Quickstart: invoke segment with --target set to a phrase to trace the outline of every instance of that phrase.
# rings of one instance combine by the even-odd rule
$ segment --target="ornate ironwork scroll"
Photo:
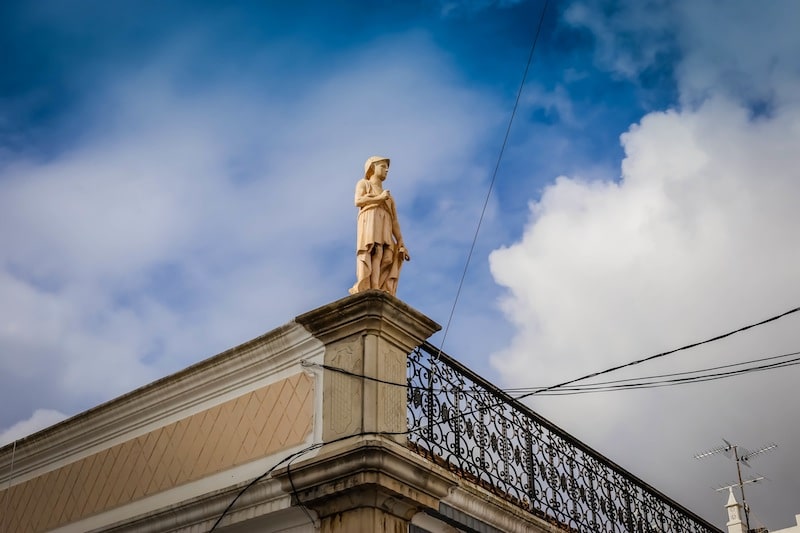
[[[608,533],[721,533],[718,529],[562,430],[431,345],[425,344],[408,356],[408,406],[409,444],[415,451],[516,505],[570,531]]]

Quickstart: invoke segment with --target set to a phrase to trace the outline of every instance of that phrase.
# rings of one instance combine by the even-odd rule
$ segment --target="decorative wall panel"
[[[131,502],[272,454],[303,442],[313,429],[313,379],[306,374],[300,373],[292,376],[64,466],[0,492],[0,501],[7,510],[1,524],[6,531],[23,532],[45,531]]]

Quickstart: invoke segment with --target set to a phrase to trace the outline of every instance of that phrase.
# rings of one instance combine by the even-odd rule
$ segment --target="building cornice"
[[[411,349],[420,343],[420,338],[424,340],[442,328],[439,324],[400,300],[382,291],[370,290],[345,298],[298,316],[295,320],[304,326],[315,336],[326,344],[331,344],[353,335],[375,334],[385,338],[406,349]]]
[[[273,477],[281,481],[284,490],[293,494],[297,501],[325,516],[363,506],[378,506],[391,513],[409,520],[421,508],[437,508],[439,500],[457,484],[457,479],[447,472],[432,465],[406,448],[385,437],[374,435],[360,435],[325,446],[314,458],[281,468],[273,472]]]

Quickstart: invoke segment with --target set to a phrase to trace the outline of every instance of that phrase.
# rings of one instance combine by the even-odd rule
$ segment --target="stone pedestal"
[[[326,366],[346,370],[348,374],[326,369],[323,376],[322,439],[326,443],[317,456],[285,467],[274,473],[285,491],[292,493],[297,503],[315,510],[320,518],[320,531],[327,533],[370,531],[406,532],[412,516],[424,508],[437,509],[439,501],[455,483],[445,475],[434,473],[423,459],[406,448],[407,414],[406,361],[408,353],[441,327],[435,322],[384,292],[367,290],[300,316],[294,319],[325,345],[324,362]]]
[[[329,370],[325,371],[323,383],[323,441],[330,442],[345,436],[363,433],[401,433],[407,430],[406,415],[406,388],[392,384],[406,384],[406,361],[408,353],[441,328],[438,324],[385,292],[373,290],[356,294],[299,316],[295,320],[325,344],[324,365],[348,371],[351,375]],[[405,442],[405,435],[395,435],[397,442]]]

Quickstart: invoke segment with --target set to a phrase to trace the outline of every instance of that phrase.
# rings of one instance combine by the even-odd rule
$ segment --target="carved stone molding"
[[[294,318],[296,322],[302,325],[313,335],[327,345],[339,340],[353,335],[370,334],[379,334],[383,338],[390,341],[407,353],[435,332],[441,329],[440,325],[423,314],[396,298],[382,291],[368,290],[339,300]]]
[[[407,524],[416,513],[423,508],[438,509],[439,501],[457,485],[457,479],[391,440],[383,437],[360,436],[327,446],[314,458],[276,471],[273,476],[280,481],[283,489],[293,494],[294,501],[316,511],[320,518],[322,531],[376,531],[390,523]]]

